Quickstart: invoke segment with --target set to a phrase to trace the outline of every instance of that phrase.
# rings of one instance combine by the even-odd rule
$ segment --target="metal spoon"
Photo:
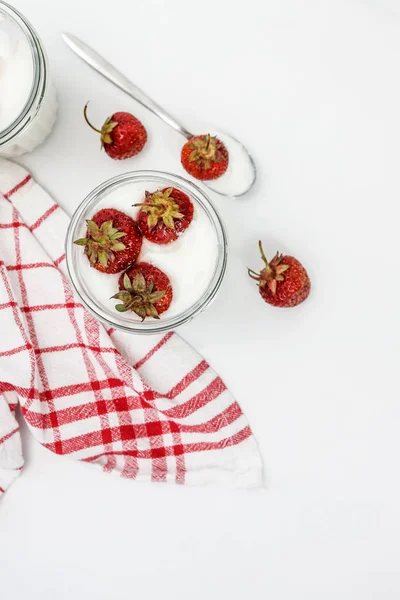
[[[114,67],[86,44],[73,35],[63,33],[62,38],[69,48],[90,66],[99,73],[133,98],[186,138],[189,139],[194,135],[185,128],[173,117],[168,113]],[[248,192],[255,182],[256,178],[256,168],[253,159],[244,146],[233,137],[223,133],[223,140],[229,148],[229,139],[237,147],[241,149],[246,161],[246,168],[248,176],[244,182],[235,189],[228,191],[224,191],[224,178],[229,177],[229,171],[243,168],[243,165],[238,164],[232,165],[230,159],[230,165],[227,172],[221,177],[214,181],[203,181],[204,184],[214,191],[225,196],[241,196]]]

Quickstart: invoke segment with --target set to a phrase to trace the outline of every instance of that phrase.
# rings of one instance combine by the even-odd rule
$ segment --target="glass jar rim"
[[[141,170],[124,173],[107,180],[95,188],[79,205],[72,216],[67,232],[65,243],[66,262],[69,276],[74,288],[82,302],[95,317],[109,326],[129,333],[144,334],[154,334],[168,332],[190,321],[210,304],[217,294],[225,274],[227,263],[227,238],[225,229],[220,217],[209,197],[197,185],[181,176],[172,173],[152,170]],[[141,181],[160,183],[160,187],[177,187],[193,198],[207,214],[213,225],[217,240],[217,252],[216,263],[213,275],[207,288],[198,301],[181,313],[173,317],[156,320],[147,320],[127,325],[118,321],[118,312],[113,319],[109,318],[106,313],[84,290],[75,267],[74,253],[82,249],[72,243],[79,234],[76,230],[82,222],[83,214],[90,205],[95,205],[113,190],[125,184]]]
[[[4,129],[0,131],[0,148],[11,141],[29,126],[33,118],[39,109],[43,97],[47,82],[47,63],[44,49],[36,32],[28,20],[17,10],[2,0],[0,0],[0,12],[16,24],[23,33],[29,44],[31,49],[33,65],[33,78],[31,90],[27,100],[20,114]]]

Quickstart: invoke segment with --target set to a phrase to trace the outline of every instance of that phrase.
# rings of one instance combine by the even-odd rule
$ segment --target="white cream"
[[[31,49],[27,39],[22,30],[13,22],[4,15],[0,14],[0,132],[8,127],[22,112],[29,98],[33,83],[33,61]]]
[[[247,151],[240,142],[225,133],[219,132],[212,133],[225,144],[229,154],[229,158],[228,167],[225,173],[220,177],[214,180],[204,182],[210,189],[233,197],[238,196],[246,192],[250,187],[254,179],[255,171],[254,165]]]
[[[51,131],[56,120],[57,104],[55,90],[52,84],[40,43],[36,37],[29,38],[21,26],[8,15],[2,11],[0,6],[0,155],[8,157],[18,156],[33,149],[44,141]],[[29,100],[29,107],[22,121],[6,135],[5,131],[23,112]],[[34,63],[31,45],[37,46],[39,59]],[[34,80],[36,81],[34,97],[31,97]]]
[[[138,261],[152,263],[166,273],[170,279],[173,291],[173,299],[169,309],[159,317],[163,319],[173,317],[185,311],[196,303],[207,290],[215,271],[217,260],[218,242],[216,233],[213,225],[204,209],[193,200],[194,214],[192,222],[177,240],[166,245],[154,244],[143,238],[142,248]],[[83,251],[78,251],[78,261],[77,268],[85,285],[87,294],[94,299],[102,309],[112,312],[117,301],[109,299],[118,291],[119,274],[114,275],[104,274],[91,267]],[[142,183],[129,183],[113,191],[97,205],[95,213],[102,208],[114,208],[120,210],[135,219],[139,209],[131,205],[143,201],[145,191],[156,191],[157,188],[146,186]],[[141,320],[133,313],[115,313],[134,321]]]

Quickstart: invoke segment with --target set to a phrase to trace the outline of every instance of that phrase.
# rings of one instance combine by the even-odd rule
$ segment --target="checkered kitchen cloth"
[[[239,406],[222,381],[203,359],[175,333],[159,336],[133,336],[110,329],[106,331],[76,299],[66,278],[63,244],[69,218],[21,166],[0,159],[0,496],[18,475],[23,465],[18,424],[14,416],[18,401],[23,416],[35,438],[46,448],[60,455],[68,455],[128,478],[194,484],[217,484],[245,487],[262,485],[262,465],[256,442]]]

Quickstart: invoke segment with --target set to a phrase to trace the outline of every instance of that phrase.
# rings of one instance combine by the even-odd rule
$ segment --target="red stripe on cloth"
[[[53,346],[41,348],[35,348],[35,353],[39,354],[53,352],[65,351],[70,349],[79,348],[85,348],[89,350],[94,352],[105,353],[111,353],[118,354],[118,349],[111,347],[99,347],[91,346],[84,343],[80,343],[76,342],[78,343],[74,343],[63,345],[57,346]]]
[[[203,360],[178,383],[169,391],[163,394],[155,391],[153,391],[154,398],[163,398],[174,399],[186,389],[190,385],[200,377],[209,367],[208,363],[204,360]]]
[[[6,303],[0,304],[0,310],[3,309],[11,308],[12,307],[16,307],[17,305],[17,303],[13,301],[11,301]]]
[[[30,174],[28,174],[22,181],[15,186],[8,192],[3,196],[7,199],[8,199],[14,194],[22,188],[25,184],[29,182],[32,178]]]
[[[166,432],[162,430],[163,426],[159,421],[157,409],[147,402],[148,408],[144,410],[144,416],[147,426],[154,429],[154,422],[156,422],[160,432],[156,438],[148,435],[151,448],[152,470],[151,479],[154,481],[166,481],[167,477],[167,462],[164,444],[163,433],[171,433],[173,441],[177,446],[181,447],[181,437],[178,427],[173,423],[168,424],[170,430]],[[163,337],[143,358],[134,365],[134,369],[139,369],[161,348],[165,345],[172,336],[174,332],[170,332]],[[176,457],[176,482],[184,483],[186,470],[183,454]],[[145,393],[146,400],[155,399],[159,395],[152,390],[148,390]],[[192,375],[188,374],[181,382],[183,388],[190,383],[188,380],[192,379]]]
[[[107,390],[113,387],[119,387],[123,385],[123,382],[117,378],[111,378],[103,380],[99,380],[94,378],[93,381],[83,382],[79,384],[73,384],[68,386],[52,389],[46,389],[38,394],[41,401],[47,401],[48,397],[55,399],[66,396],[73,395],[84,392],[94,392],[103,390]]]
[[[13,298],[12,291],[5,272],[0,268],[0,274],[3,280],[5,290],[12,305],[11,307],[14,321],[20,332],[21,336],[27,347],[30,345],[30,341],[27,336],[24,326],[20,318],[17,306],[13,304]],[[30,382],[31,390],[34,390],[35,370],[35,356],[32,347],[29,351],[29,355],[31,372]],[[8,384],[4,382],[0,382],[0,391],[3,387],[3,391],[14,391],[15,388],[12,386],[7,390]],[[18,261],[19,247],[17,251],[17,243],[15,238],[16,252],[17,259]],[[18,230],[15,230],[14,236],[16,239]],[[13,214],[17,212],[13,209]]]
[[[177,453],[180,454],[196,452],[201,452],[221,449],[234,446],[242,442],[252,435],[249,425],[244,428],[233,435],[216,442],[202,442],[185,444],[180,447],[174,446],[168,446],[164,449],[166,456],[172,456]],[[150,449],[135,452],[134,450],[128,453],[143,459],[152,459],[152,450]],[[106,453],[101,453],[94,456],[81,459],[86,462],[93,462],[106,455]],[[121,455],[126,454],[122,451],[115,451],[114,455]],[[44,444],[45,447],[51,449],[52,444]]]
[[[219,414],[204,423],[188,425],[183,424],[179,424],[179,428],[181,432],[192,433],[204,433],[217,432],[221,429],[231,424],[243,415],[240,406],[235,400],[232,404]]]
[[[122,404],[117,404],[119,411],[119,421],[123,429],[120,428],[121,436],[129,438],[124,442],[124,446],[129,447],[128,444],[133,444],[133,448],[137,450],[136,439],[132,441],[132,428],[133,422],[131,412],[127,412],[125,417],[123,412],[129,401],[130,397],[122,399]],[[140,379],[134,383],[133,370],[129,365],[118,351],[115,356],[115,361],[122,380],[132,390],[139,395],[139,392],[135,389],[139,381],[142,389],[143,385]],[[121,472],[121,476],[125,478],[135,479],[139,471],[139,465],[136,456],[123,455],[124,463]],[[111,327],[107,332],[109,336],[116,330]],[[142,401],[140,399],[139,404],[139,409],[144,410]]]
[[[0,493],[5,493],[5,489],[1,487],[0,488]]]
[[[165,345],[168,341],[173,335],[174,332],[170,332],[164,336],[160,341],[160,342],[153,347],[146,355],[133,366],[133,368],[138,369],[144,365],[160,348]]]
[[[40,354],[35,357],[33,353],[33,357],[36,363],[38,373],[43,387],[48,389],[49,383],[44,363]],[[31,341],[34,347],[39,347],[39,343],[35,328],[34,320],[30,312],[26,312],[26,324],[27,324]],[[28,305],[28,295],[26,286],[23,275],[23,271],[17,271],[22,301],[24,305]],[[19,234],[19,229],[14,229],[14,236],[16,260],[17,265],[21,263],[21,250]],[[61,434],[55,423],[53,428],[55,444],[61,444]],[[35,369],[33,365],[32,370],[31,388],[34,388],[35,378]],[[29,406],[33,402],[33,398],[30,398],[24,406],[24,410],[28,410]],[[55,410],[54,404],[50,398],[48,401],[51,410]],[[14,207],[13,212],[16,211]]]
[[[43,262],[40,262],[36,263],[32,263],[13,265],[9,265],[5,268],[10,271],[26,270],[29,269],[40,268],[44,267],[55,268],[54,265],[55,264]]]
[[[110,428],[94,431],[69,439],[63,440],[62,449],[62,454],[70,454],[85,449],[93,447],[100,446],[107,449],[102,455],[112,456],[116,454],[112,449],[112,442],[120,442],[120,430],[117,426],[116,428]],[[57,452],[56,448],[54,443],[43,443],[44,446],[53,452]],[[104,440],[105,435],[109,441],[105,444]],[[133,451],[126,451],[127,454]]]
[[[0,224],[0,229],[13,229],[17,228],[22,227],[28,228],[26,224],[22,222],[18,221],[14,221],[11,223]]]
[[[85,310],[84,315],[84,327],[88,341],[94,345],[100,345],[100,324],[96,321]],[[101,353],[96,355],[97,362],[106,377],[113,377],[113,370],[108,366]],[[99,417],[103,431],[110,428],[109,413],[98,411]],[[110,457],[105,466],[105,470],[111,472],[116,466],[117,462],[115,457]],[[118,396],[117,389],[112,387],[111,392],[113,402]],[[125,421],[127,425],[131,424],[130,415],[128,414],[127,420],[122,417],[122,421]],[[121,421],[119,411],[116,412],[121,424]],[[112,448],[111,444],[108,448]],[[107,437],[103,439],[106,441]]]
[[[128,410],[128,406],[126,399],[118,400],[118,390],[114,387],[111,391],[112,395],[112,399],[119,422],[122,443],[124,449],[136,449],[137,445],[136,438],[132,435],[133,429],[133,423],[131,413],[131,409]],[[91,317],[86,311],[84,314],[84,325],[89,343],[100,344],[100,324]],[[139,469],[137,462],[131,460],[128,464],[124,464],[121,473],[124,477],[135,478]],[[113,372],[101,353],[97,355],[97,359],[102,369],[105,376],[112,377]],[[141,407],[140,397],[138,397],[134,406],[137,408]],[[123,387],[123,392],[128,393]]]
[[[68,303],[35,305],[30,306],[28,305],[21,307],[21,311],[25,313],[37,312],[38,311],[62,309],[79,308],[84,308],[81,304],[73,302],[68,302]]]
[[[99,380],[92,382],[86,382],[79,384],[75,384],[68,386],[52,389],[46,389],[40,392],[32,386],[31,388],[22,387],[4,382],[0,381],[0,392],[14,391],[23,398],[33,400],[39,400],[43,402],[47,402],[49,398],[56,399],[61,397],[75,395],[84,392],[92,392],[99,389],[108,389],[111,387],[118,387],[123,386],[123,382],[118,378],[111,379]],[[22,406],[22,410],[26,412],[29,408]]]
[[[177,384],[168,392],[164,394],[159,393],[153,390],[152,393],[154,399],[165,397],[163,398],[173,399],[185,390],[190,385],[200,377],[209,367],[209,366],[205,360],[203,360]],[[175,454],[176,462],[176,483],[184,483],[186,471],[185,459],[183,454]],[[170,431],[172,435],[173,441],[176,447],[181,446],[181,435],[179,429],[171,426]],[[206,432],[213,426],[210,422],[206,424]],[[185,431],[187,430],[181,427],[181,431]],[[168,431],[163,431],[163,433],[168,433]]]
[[[176,418],[185,418],[218,397],[222,393],[227,389],[222,380],[217,376],[209,385],[200,392],[191,398],[186,402],[166,410],[164,413],[167,417]]]
[[[0,357],[6,357],[19,353],[19,352],[32,349],[32,345],[30,344],[26,344],[9,350],[0,352]]]
[[[182,393],[185,389],[202,375],[209,367],[208,363],[204,360],[199,363],[200,364],[190,372],[175,386],[168,392],[168,398],[172,399]]]
[[[66,253],[62,254],[59,258],[54,261],[54,265],[57,267],[58,267],[60,263],[64,260],[66,256],[65,254]]]
[[[39,392],[33,388],[22,387],[12,384],[5,382],[0,381],[0,393],[11,391],[15,391],[18,395],[24,398],[31,397],[32,393],[35,399],[39,399]],[[11,406],[11,404],[8,405]]]
[[[147,437],[150,445],[151,459],[151,481],[166,481],[167,465],[166,455],[162,429],[162,425],[159,419],[158,411],[155,409],[150,407],[144,409],[143,413],[146,425]]]
[[[34,224],[29,227],[29,228],[31,232],[33,231],[41,225],[53,212],[59,208],[59,205],[55,204],[47,210]]]
[[[17,392],[18,396],[32,400],[39,400],[42,402],[47,402],[48,398],[61,398],[65,396],[73,396],[82,392],[93,392],[93,388],[100,389],[107,389],[111,386],[119,386],[123,385],[120,379],[108,379],[103,381],[88,382],[71,385],[50,390],[48,389],[40,392],[34,387],[29,388],[11,384],[4,381],[0,381],[0,392]],[[25,406],[22,406],[22,411],[25,411]]]
[[[19,431],[19,427],[16,427],[16,428],[6,435],[0,439],[0,445],[4,443],[9,439],[16,433]]]
[[[174,452],[176,468],[175,481],[180,484],[185,483],[186,469],[186,463],[184,454],[179,452]],[[169,426],[172,437],[173,444],[175,448],[180,448],[182,445],[181,429],[175,423],[169,422]]]
[[[97,381],[97,376],[95,368],[91,361],[91,358],[86,348],[81,348],[82,357],[84,362],[89,381],[92,383],[92,389],[97,403],[103,400],[103,396],[100,388],[95,385]],[[77,343],[83,344],[84,342],[75,314],[74,308],[68,306],[67,310],[69,319],[74,329]],[[62,280],[66,305],[72,305],[73,296],[71,290],[64,279]],[[114,456],[104,467],[104,470],[108,471],[112,471],[116,464],[116,460]],[[112,447],[108,440],[102,432],[100,432],[102,437],[103,445],[107,450],[111,450]],[[100,417],[101,427],[108,423],[108,418],[99,415]],[[94,318],[90,317],[94,323]],[[65,453],[64,448],[61,452]]]
[[[117,427],[109,428],[109,434],[113,441],[132,441],[142,438],[150,438],[172,433],[214,433],[236,421],[243,414],[238,403],[234,402],[219,414],[202,423],[189,425],[176,423],[172,421],[162,420],[148,421],[144,423],[122,423],[130,427]],[[138,397],[121,395],[110,400],[104,400],[59,410],[55,413],[44,414],[32,411],[24,415],[28,423],[33,427],[40,429],[51,429],[55,419],[60,427],[72,423],[99,416],[99,414],[109,414],[116,412],[131,417],[130,412],[142,408]],[[68,439],[72,443],[80,444],[81,436]],[[130,450],[129,443],[125,449]]]
[[[84,328],[88,341],[94,345],[100,345],[100,324],[96,321],[85,310],[84,315]],[[108,414],[101,414],[99,410],[99,417],[103,434],[103,441],[105,449],[112,449],[112,445],[104,434],[106,430],[110,428],[109,418]],[[105,472],[111,472],[117,467],[117,460],[114,455],[109,457],[103,468]],[[108,375],[108,377],[112,377],[113,373],[111,369],[104,368],[105,362],[101,353],[96,355],[96,361],[102,368],[104,375]],[[116,388],[111,388],[112,399],[116,398]]]
[[[252,435],[251,428],[247,426],[232,436],[216,442],[203,442],[183,445],[183,450],[185,453],[190,452],[195,452],[208,451],[226,448],[236,445],[240,443]]]
[[[185,478],[187,470],[186,465],[185,457],[183,453],[174,452],[176,463],[176,474],[175,479],[176,483],[183,484],[185,483]],[[176,448],[180,448],[182,445],[182,441],[181,436],[179,432],[173,432],[172,435],[174,446]]]
[[[41,429],[51,429],[53,420],[56,418],[57,422],[61,426],[99,416],[99,414],[109,414],[121,410],[123,406],[125,410],[133,410],[141,408],[141,404],[137,402],[137,398],[133,398],[123,395],[119,395],[111,400],[101,400],[70,407],[45,414],[32,411],[25,415],[25,419],[34,427]],[[134,434],[142,437],[145,427],[144,425],[137,425]],[[123,389],[123,385],[121,381],[120,386],[120,394]]]

